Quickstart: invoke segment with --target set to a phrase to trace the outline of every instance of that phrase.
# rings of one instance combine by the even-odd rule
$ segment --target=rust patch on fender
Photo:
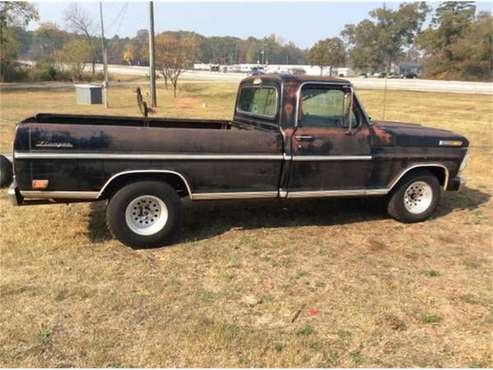
[[[383,129],[377,126],[373,126],[374,136],[375,140],[375,144],[389,144],[391,143],[392,135]]]

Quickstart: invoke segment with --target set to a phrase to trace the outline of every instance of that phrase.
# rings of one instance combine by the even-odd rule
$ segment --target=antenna
[[[386,107],[387,89],[387,76],[385,76],[384,89],[383,107],[383,111],[382,118],[383,122],[385,119]]]

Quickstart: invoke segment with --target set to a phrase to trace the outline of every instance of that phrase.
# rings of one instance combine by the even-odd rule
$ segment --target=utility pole
[[[107,52],[107,48],[106,50],[104,31],[103,16],[102,1],[100,1],[100,18],[101,28],[102,50],[103,54],[104,72],[104,76],[103,89],[105,108],[108,108],[108,90],[109,86],[108,79],[108,73]]]
[[[151,107],[157,107],[156,91],[156,87],[155,64],[155,57],[154,34],[154,20],[153,1],[150,1],[149,6],[149,16],[150,20],[149,37],[149,58],[150,68],[149,72],[150,82]]]

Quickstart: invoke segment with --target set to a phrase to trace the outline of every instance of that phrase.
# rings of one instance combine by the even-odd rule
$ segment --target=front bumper
[[[449,191],[461,191],[464,187],[466,183],[465,179],[464,178],[460,176],[457,176],[449,180],[448,185],[446,190]]]

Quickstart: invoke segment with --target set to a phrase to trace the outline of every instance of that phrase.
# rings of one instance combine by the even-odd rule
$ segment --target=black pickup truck
[[[13,204],[20,205],[108,200],[107,221],[112,234],[125,244],[139,247],[163,245],[170,242],[179,229],[182,216],[181,199],[187,197],[193,201],[235,199],[337,197],[346,196],[380,196],[386,200],[389,215],[402,222],[424,221],[438,206],[441,190],[456,191],[464,184],[460,174],[467,163],[468,139],[446,130],[428,128],[412,123],[377,122],[370,119],[354,93],[350,81],[339,79],[276,74],[249,77],[240,82],[233,121],[47,114],[38,114],[21,122],[17,125],[11,166],[2,158],[2,184],[10,186],[8,192]]]

